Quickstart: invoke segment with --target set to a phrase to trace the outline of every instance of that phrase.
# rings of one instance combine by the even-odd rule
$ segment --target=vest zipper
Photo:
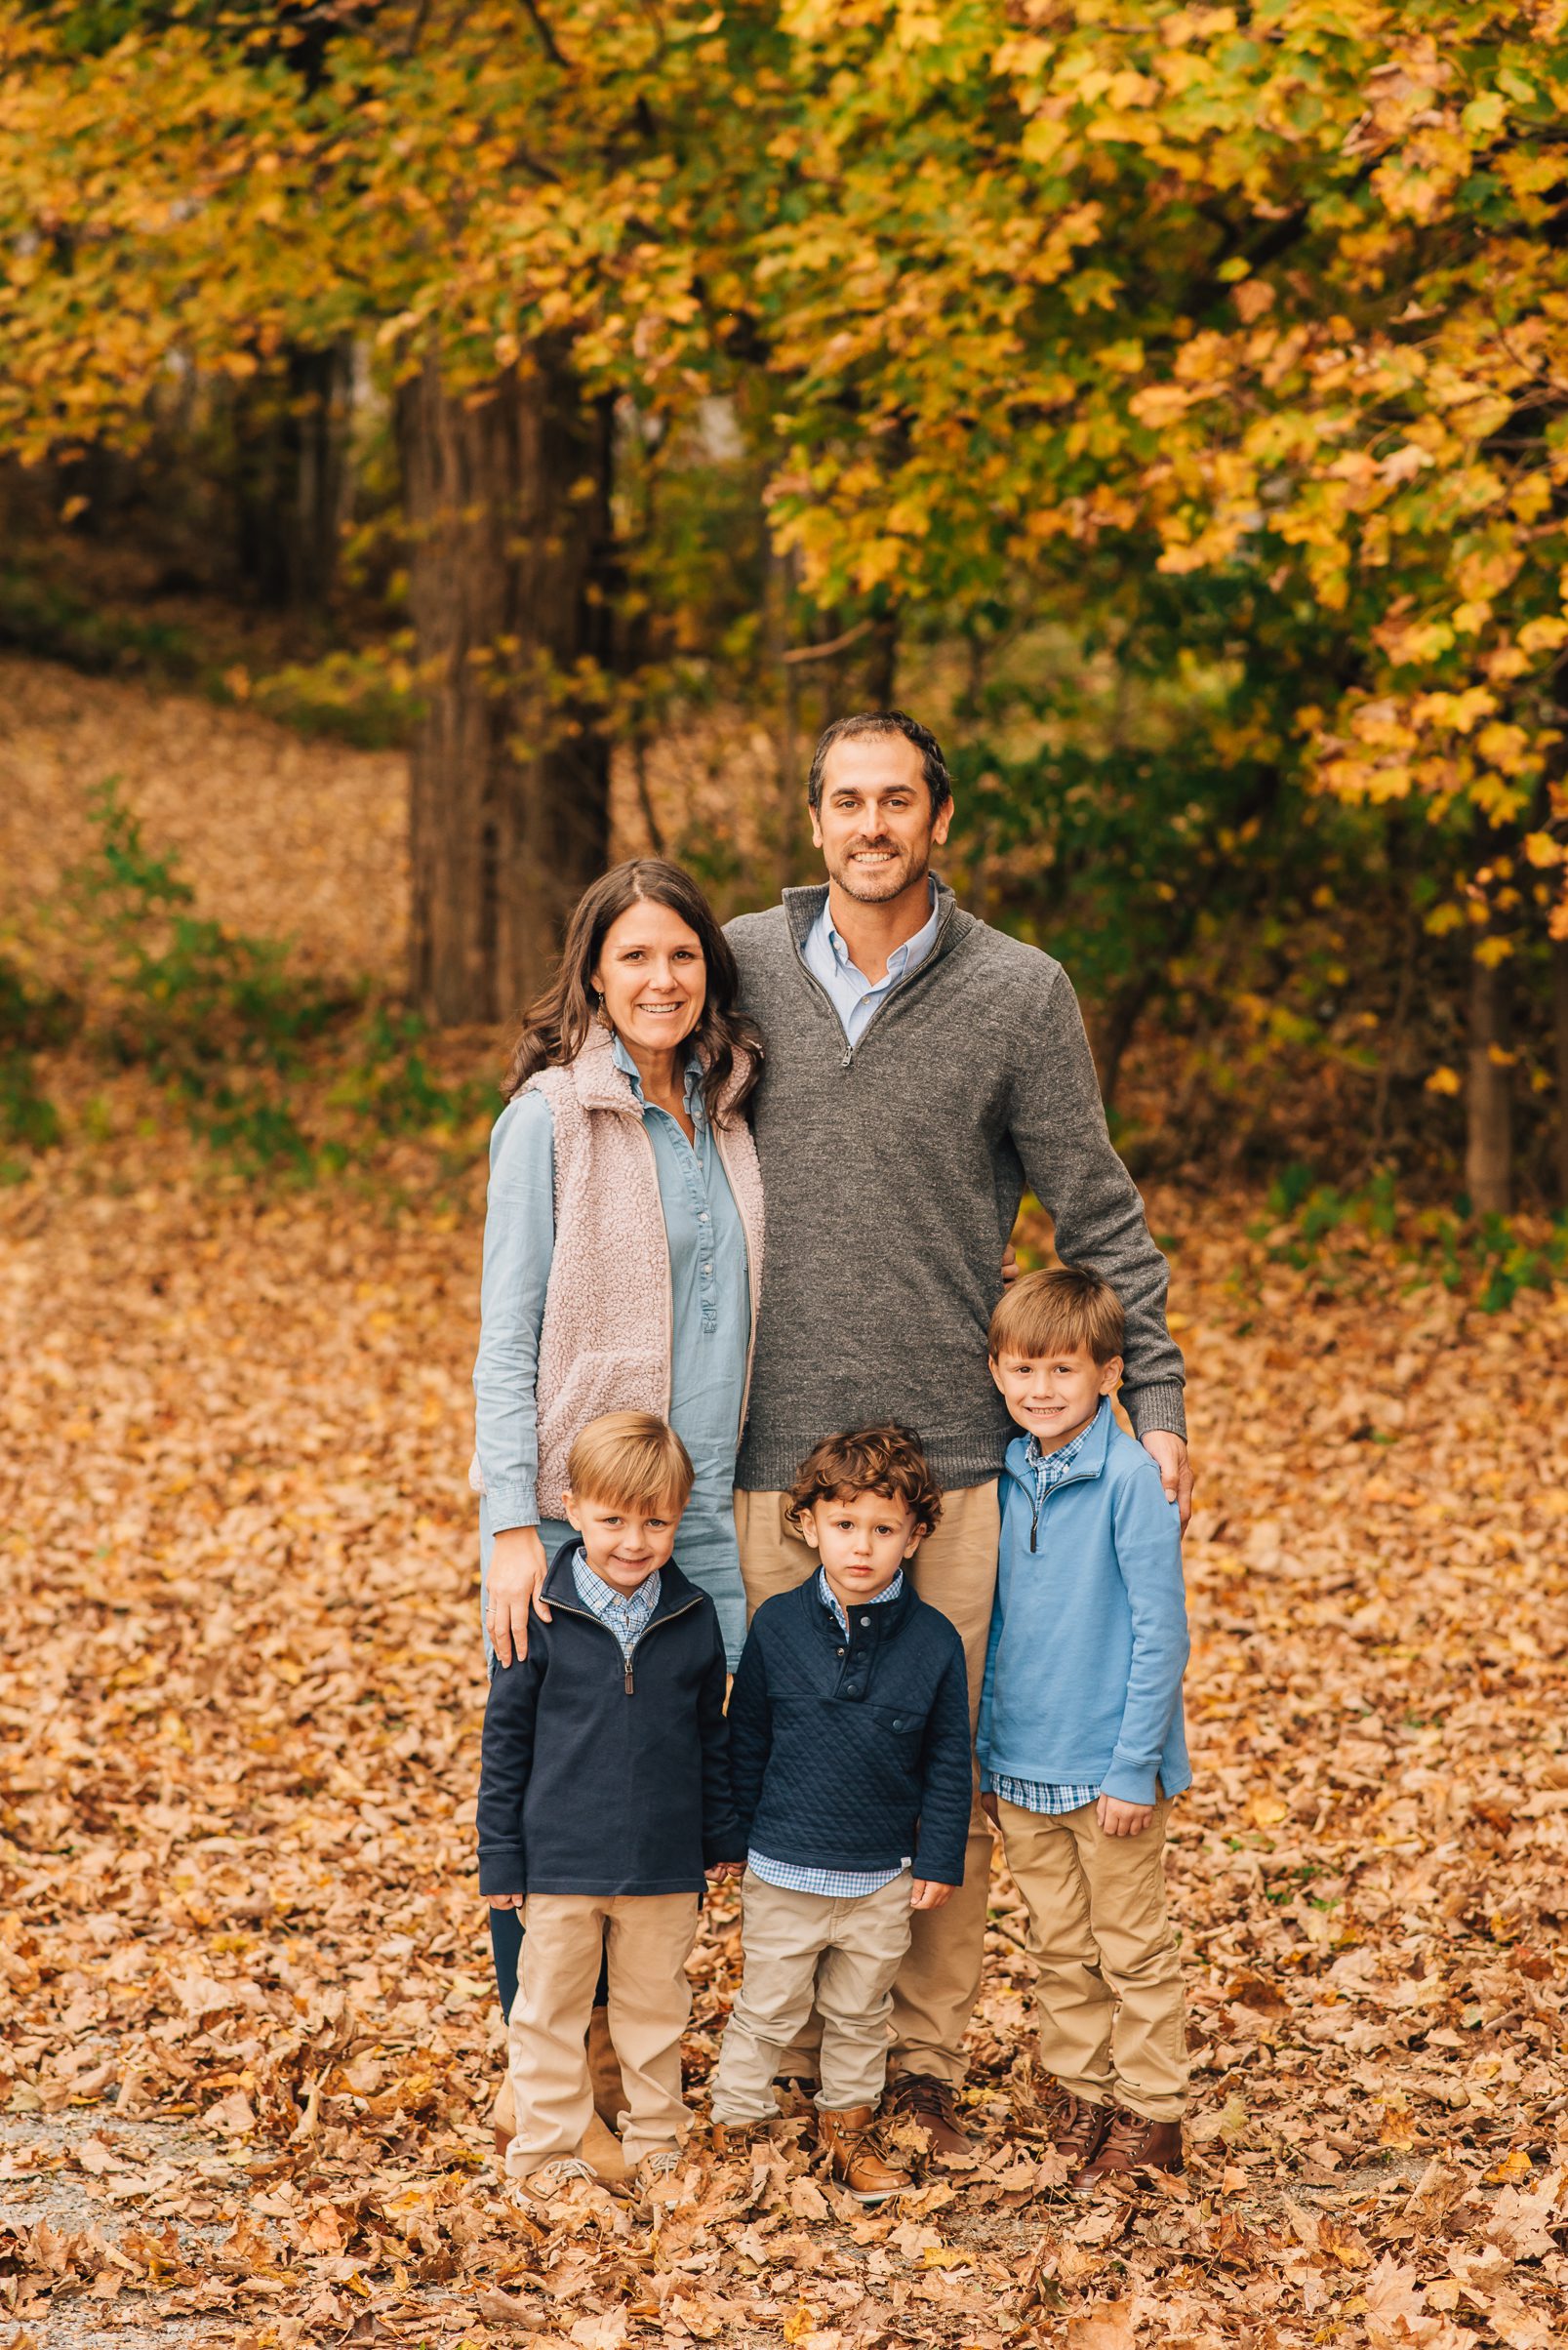
[[[719,1126],[714,1121],[712,1127],[715,1152],[728,1183],[741,1226],[746,1253],[748,1299],[750,1314],[748,1343],[738,1430],[738,1443],[744,1430],[748,1405],[760,1307],[760,1285],[750,1235],[746,1231],[745,1217],[732,1178]]]
[[[655,1195],[659,1208],[661,1236],[663,1240],[666,1280],[665,1291],[665,1358],[666,1370],[663,1419],[668,1422],[673,1384],[673,1279],[668,1236],[664,1220],[657,1155],[643,1114],[629,1107],[623,1114],[633,1118],[649,1152],[654,1176]]]

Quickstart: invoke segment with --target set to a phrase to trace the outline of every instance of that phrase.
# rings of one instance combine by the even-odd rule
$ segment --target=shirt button
[[[864,1614],[860,1621],[863,1628],[869,1627],[871,1619]]]

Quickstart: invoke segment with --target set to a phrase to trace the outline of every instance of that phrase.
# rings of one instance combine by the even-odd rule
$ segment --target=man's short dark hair
[[[850,714],[827,725],[815,747],[808,781],[808,801],[814,811],[820,808],[824,762],[831,748],[840,741],[900,735],[915,747],[921,754],[924,778],[929,791],[934,818],[953,795],[951,780],[942,750],[934,734],[914,717],[899,709]]]

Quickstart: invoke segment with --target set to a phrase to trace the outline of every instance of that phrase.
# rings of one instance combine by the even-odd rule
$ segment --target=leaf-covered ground
[[[1155,1197],[1154,1229],[1173,1236],[1202,1489],[1187,1557],[1196,1641],[1188,1694],[1196,1787],[1180,1808],[1171,1877],[1188,1963],[1196,2074],[1189,2171],[1169,2193],[1079,2207],[1054,2196],[1029,2075],[1023,1922],[1000,1873],[974,2061],[981,2162],[872,2216],[830,2192],[801,2160],[723,2172],[699,2154],[663,2208],[525,2224],[496,2189],[487,2118],[501,2044],[469,1834],[481,1704],[467,1460],[481,1170],[437,1189],[413,1146],[377,1180],[259,1190],[220,1177],[128,1075],[103,1142],[73,1141],[0,1198],[0,1530],[8,1634],[0,1704],[0,2345],[275,2345],[685,2342],[991,2345],[1015,2336],[1103,2350],[1133,2344],[1545,2346],[1558,2337],[1568,2277],[1568,2082],[1561,2056],[1568,1874],[1563,1303],[1532,1291],[1493,1317],[1373,1255],[1357,1298],[1266,1260],[1246,1198]],[[701,1944],[690,2075],[697,2102],[736,1974],[735,1911],[723,1902]],[[257,872],[241,919],[285,926],[275,859],[270,912]]]

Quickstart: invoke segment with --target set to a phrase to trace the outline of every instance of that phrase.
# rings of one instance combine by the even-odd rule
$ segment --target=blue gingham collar
[[[817,1579],[818,1595],[823,1603],[836,1618],[840,1626],[847,1634],[849,1629],[847,1615],[839,1600],[827,1580],[824,1568],[819,1567]],[[881,1604],[893,1601],[903,1594],[905,1577],[902,1565],[890,1584],[864,1604]]]
[[[1033,1433],[1026,1438],[1025,1454],[1027,1465],[1041,1489],[1046,1490],[1063,1481],[1073,1470],[1103,1418],[1110,1412],[1110,1398],[1103,1397],[1093,1419],[1066,1444],[1049,1452],[1043,1452]]]
[[[662,1590],[660,1570],[656,1569],[634,1592],[623,1593],[607,1583],[588,1565],[583,1548],[580,1545],[572,1559],[572,1572],[580,1599],[602,1621],[621,1626],[633,1633],[641,1632],[658,1607]]]

